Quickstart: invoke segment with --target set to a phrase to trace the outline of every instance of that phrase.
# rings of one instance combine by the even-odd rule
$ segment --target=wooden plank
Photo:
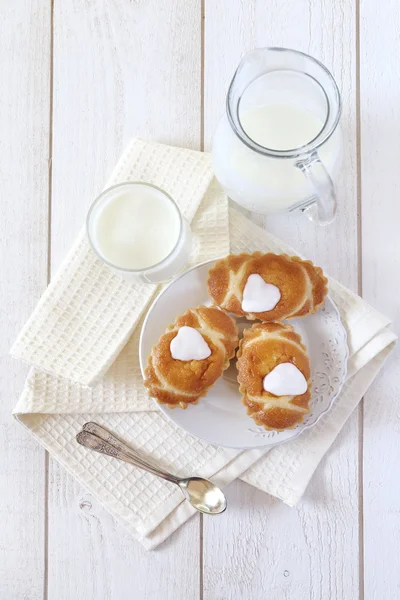
[[[2,0],[0,4],[0,45],[1,67],[0,90],[0,147],[1,217],[0,254],[2,258],[2,271],[0,279],[0,293],[2,309],[0,344],[0,377],[2,382],[0,394],[0,520],[1,524],[0,545],[0,597],[9,600],[29,599],[38,600],[43,598],[45,563],[45,502],[45,452],[12,418],[11,412],[22,390],[27,367],[9,357],[8,352],[20,329],[30,314],[47,283],[47,245],[49,122],[49,109],[50,3],[37,0],[16,0],[12,3]]]
[[[134,2],[64,2],[56,0],[54,30],[54,121],[52,231],[52,273],[56,269],[82,225],[90,202],[101,189],[127,142],[134,135],[198,149],[200,142],[200,47],[200,3],[181,0]],[[98,598],[117,600],[134,596],[136,600],[197,598],[199,593],[199,518],[193,519],[155,552],[148,553],[103,509],[51,459],[49,481],[49,598],[60,600]]]
[[[358,560],[358,438],[357,415],[353,415],[328,456],[324,459],[298,508],[290,509],[261,493],[240,484],[233,484],[229,493],[230,509],[222,518],[204,520],[204,600],[248,600],[264,597],[267,593],[269,598],[356,598],[359,591]],[[254,0],[247,2],[218,0],[205,2],[205,147],[210,148],[212,134],[224,109],[225,96],[230,79],[242,55],[254,47],[277,46],[292,47],[309,53],[320,59],[333,71],[342,90],[344,108],[342,121],[345,134],[345,154],[338,192],[339,198],[339,213],[336,222],[327,228],[318,228],[298,215],[271,217],[262,220],[267,228],[319,264],[349,287],[357,290],[357,224],[355,115],[356,111],[356,52],[356,22],[353,4],[342,0],[334,5],[327,0],[271,1],[267,4]]]
[[[128,142],[133,136],[198,149],[200,142],[201,75],[200,8],[198,1],[170,0],[161,4],[156,1],[127,3],[94,1],[89,3],[76,0],[67,3],[55,0],[54,110],[53,169],[52,272],[56,269],[84,222],[88,206],[100,191]]]
[[[193,519],[174,534],[158,549],[147,553],[140,544],[88,493],[52,460],[49,483],[49,502],[50,510],[49,533],[49,598],[84,600],[88,599],[120,600],[132,598],[140,600],[198,598],[199,566],[199,519]]]
[[[400,310],[398,296],[400,273],[400,240],[399,236],[400,208],[398,197],[400,175],[398,166],[400,117],[398,106],[400,91],[397,56],[400,49],[399,23],[400,9],[399,2],[388,0],[383,11],[373,0],[362,0],[360,6],[360,86],[362,225],[362,285],[364,298],[392,319],[397,333],[400,325]],[[400,575],[398,555],[400,540],[400,514],[399,510],[400,482],[399,464],[400,456],[399,434],[400,354],[397,349],[382,373],[366,395],[364,403],[364,450],[363,455],[364,511],[364,552],[365,600],[400,597]]]

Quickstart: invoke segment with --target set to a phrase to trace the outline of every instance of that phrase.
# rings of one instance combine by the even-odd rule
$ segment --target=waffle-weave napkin
[[[95,420],[112,430],[144,454],[181,476],[195,474],[211,478],[222,487],[238,477],[292,505],[300,499],[318,463],[382,366],[397,338],[389,329],[389,321],[354,294],[333,280],[329,280],[329,290],[339,309],[348,334],[349,351],[348,378],[331,411],[312,428],[293,441],[267,451],[260,449],[241,451],[216,447],[192,437],[167,420],[148,397],[142,383],[138,359],[138,340],[141,316],[155,292],[154,286],[126,284],[111,272],[95,257],[82,233],[13,347],[13,354],[33,364],[20,400],[13,413],[65,468],[76,478],[149,549],[156,547],[195,512],[174,485],[156,478],[135,468],[83,448],[76,443],[75,435],[86,421]],[[227,253],[258,250],[291,253],[295,252],[229,206],[225,197],[213,179],[208,155],[134,140],[118,165],[108,184],[129,180],[146,180],[163,187],[175,198],[192,225],[196,241],[191,259],[193,263]]]

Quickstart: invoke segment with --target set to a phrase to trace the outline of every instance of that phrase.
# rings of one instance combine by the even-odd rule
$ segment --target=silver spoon
[[[199,511],[206,514],[219,514],[225,511],[227,506],[227,502],[222,490],[208,480],[200,477],[180,478],[176,477],[170,473],[159,469],[138,454],[130,447],[114,436],[107,430],[101,426],[93,422],[88,422],[83,426],[83,430],[76,436],[77,442],[88,448],[131,464],[137,467],[145,470],[155,475],[178,485],[189,502]]]

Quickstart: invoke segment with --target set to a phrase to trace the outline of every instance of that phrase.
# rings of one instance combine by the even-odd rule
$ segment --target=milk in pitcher
[[[312,96],[306,89],[314,84],[307,80],[305,75],[286,71],[272,73],[259,77],[247,87],[238,103],[237,112],[238,121],[245,135],[260,148],[257,152],[237,135],[227,117],[221,120],[214,136],[212,153],[214,168],[217,178],[232,199],[249,210],[261,213],[273,213],[291,210],[314,196],[315,192],[310,182],[296,165],[296,158],[293,158],[293,150],[298,149],[297,154],[301,157],[302,149],[316,139],[324,127],[326,118],[323,100],[313,101]],[[338,127],[318,149],[318,155],[331,177],[335,177],[340,161],[342,149],[341,131]],[[279,157],[268,155],[268,150],[280,153]],[[290,157],[285,156],[285,151],[292,151]],[[315,95],[320,93],[317,88]]]

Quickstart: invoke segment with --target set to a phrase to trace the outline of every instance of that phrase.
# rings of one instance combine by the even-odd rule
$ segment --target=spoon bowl
[[[187,499],[192,505],[194,508],[203,513],[212,515],[219,514],[225,511],[227,507],[227,502],[222,490],[210,481],[199,477],[191,477],[191,478],[179,480],[178,484]]]

